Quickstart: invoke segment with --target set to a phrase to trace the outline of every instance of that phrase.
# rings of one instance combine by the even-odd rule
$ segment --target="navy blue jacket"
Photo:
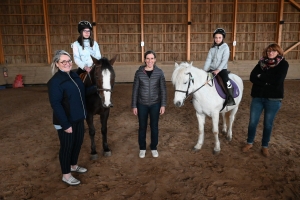
[[[164,74],[162,70],[156,66],[155,65],[153,71],[150,77],[151,78],[149,78],[145,70],[145,66],[140,66],[138,70],[136,71],[134,79],[132,95],[132,102],[131,104],[132,108],[136,108],[138,103],[149,106],[154,104],[157,103],[161,103],[161,106],[166,106],[167,100],[167,96],[165,79]]]
[[[289,66],[288,62],[284,59],[279,62],[279,64],[274,67],[270,67],[267,71],[263,71],[259,63],[255,66],[250,75],[250,80],[253,84],[251,91],[251,96],[253,97],[264,98],[283,98],[284,96],[284,81],[286,77],[288,70]],[[256,76],[261,73],[260,77]]]
[[[75,123],[86,118],[85,97],[85,88],[83,83],[79,76],[74,72],[70,71],[69,74],[60,70],[58,70],[51,79],[47,82],[48,89],[48,93],[51,106],[53,110],[53,124],[57,125],[61,125],[64,130],[68,129],[72,123]]]

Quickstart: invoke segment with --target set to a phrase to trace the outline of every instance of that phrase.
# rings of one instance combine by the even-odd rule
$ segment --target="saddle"
[[[79,75],[80,78],[83,82],[84,83],[87,76],[87,72],[84,72]]]
[[[221,98],[226,99],[227,93],[227,89],[224,84],[222,79],[221,76],[217,75],[215,78],[216,82],[215,80],[215,87],[218,93]],[[233,98],[234,98],[238,97],[240,93],[239,89],[237,85],[233,80],[229,79],[233,88]],[[228,71],[228,75],[230,72],[231,71]]]

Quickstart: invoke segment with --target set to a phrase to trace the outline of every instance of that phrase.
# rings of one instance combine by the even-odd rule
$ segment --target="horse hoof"
[[[196,152],[200,151],[200,149],[194,148],[193,147],[193,151]]]
[[[227,137],[228,142],[229,141],[232,141],[232,137]]]
[[[219,151],[215,151],[214,149],[213,154],[215,155],[217,155],[221,152]]]
[[[221,132],[223,135],[227,134],[227,131],[223,131]]]
[[[93,160],[97,160],[98,158],[98,154],[91,154],[90,159]]]
[[[104,157],[110,157],[112,155],[111,152],[112,151],[107,151],[109,152],[105,152],[103,153]]]

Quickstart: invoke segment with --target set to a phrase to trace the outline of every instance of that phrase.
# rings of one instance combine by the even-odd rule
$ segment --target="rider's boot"
[[[229,80],[227,83],[227,92],[228,90],[227,97],[227,106],[229,106],[236,105],[233,97],[233,88]]]

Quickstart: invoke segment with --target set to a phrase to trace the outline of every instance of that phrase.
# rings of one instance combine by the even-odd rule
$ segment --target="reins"
[[[190,85],[191,79],[194,84],[194,78],[190,72],[186,75],[189,75],[189,82],[188,86],[187,91],[179,90],[175,90],[175,92],[178,91],[176,92],[181,92],[186,93],[186,97],[183,100],[183,102],[190,96],[192,95],[203,87],[211,81],[213,81],[213,79],[217,76],[212,74],[213,73],[208,73],[207,77],[207,81],[202,85],[194,91],[188,94],[188,92]],[[212,76],[213,77],[209,79],[209,75],[210,76],[209,74],[214,75]],[[212,87],[214,85],[208,85]]]

